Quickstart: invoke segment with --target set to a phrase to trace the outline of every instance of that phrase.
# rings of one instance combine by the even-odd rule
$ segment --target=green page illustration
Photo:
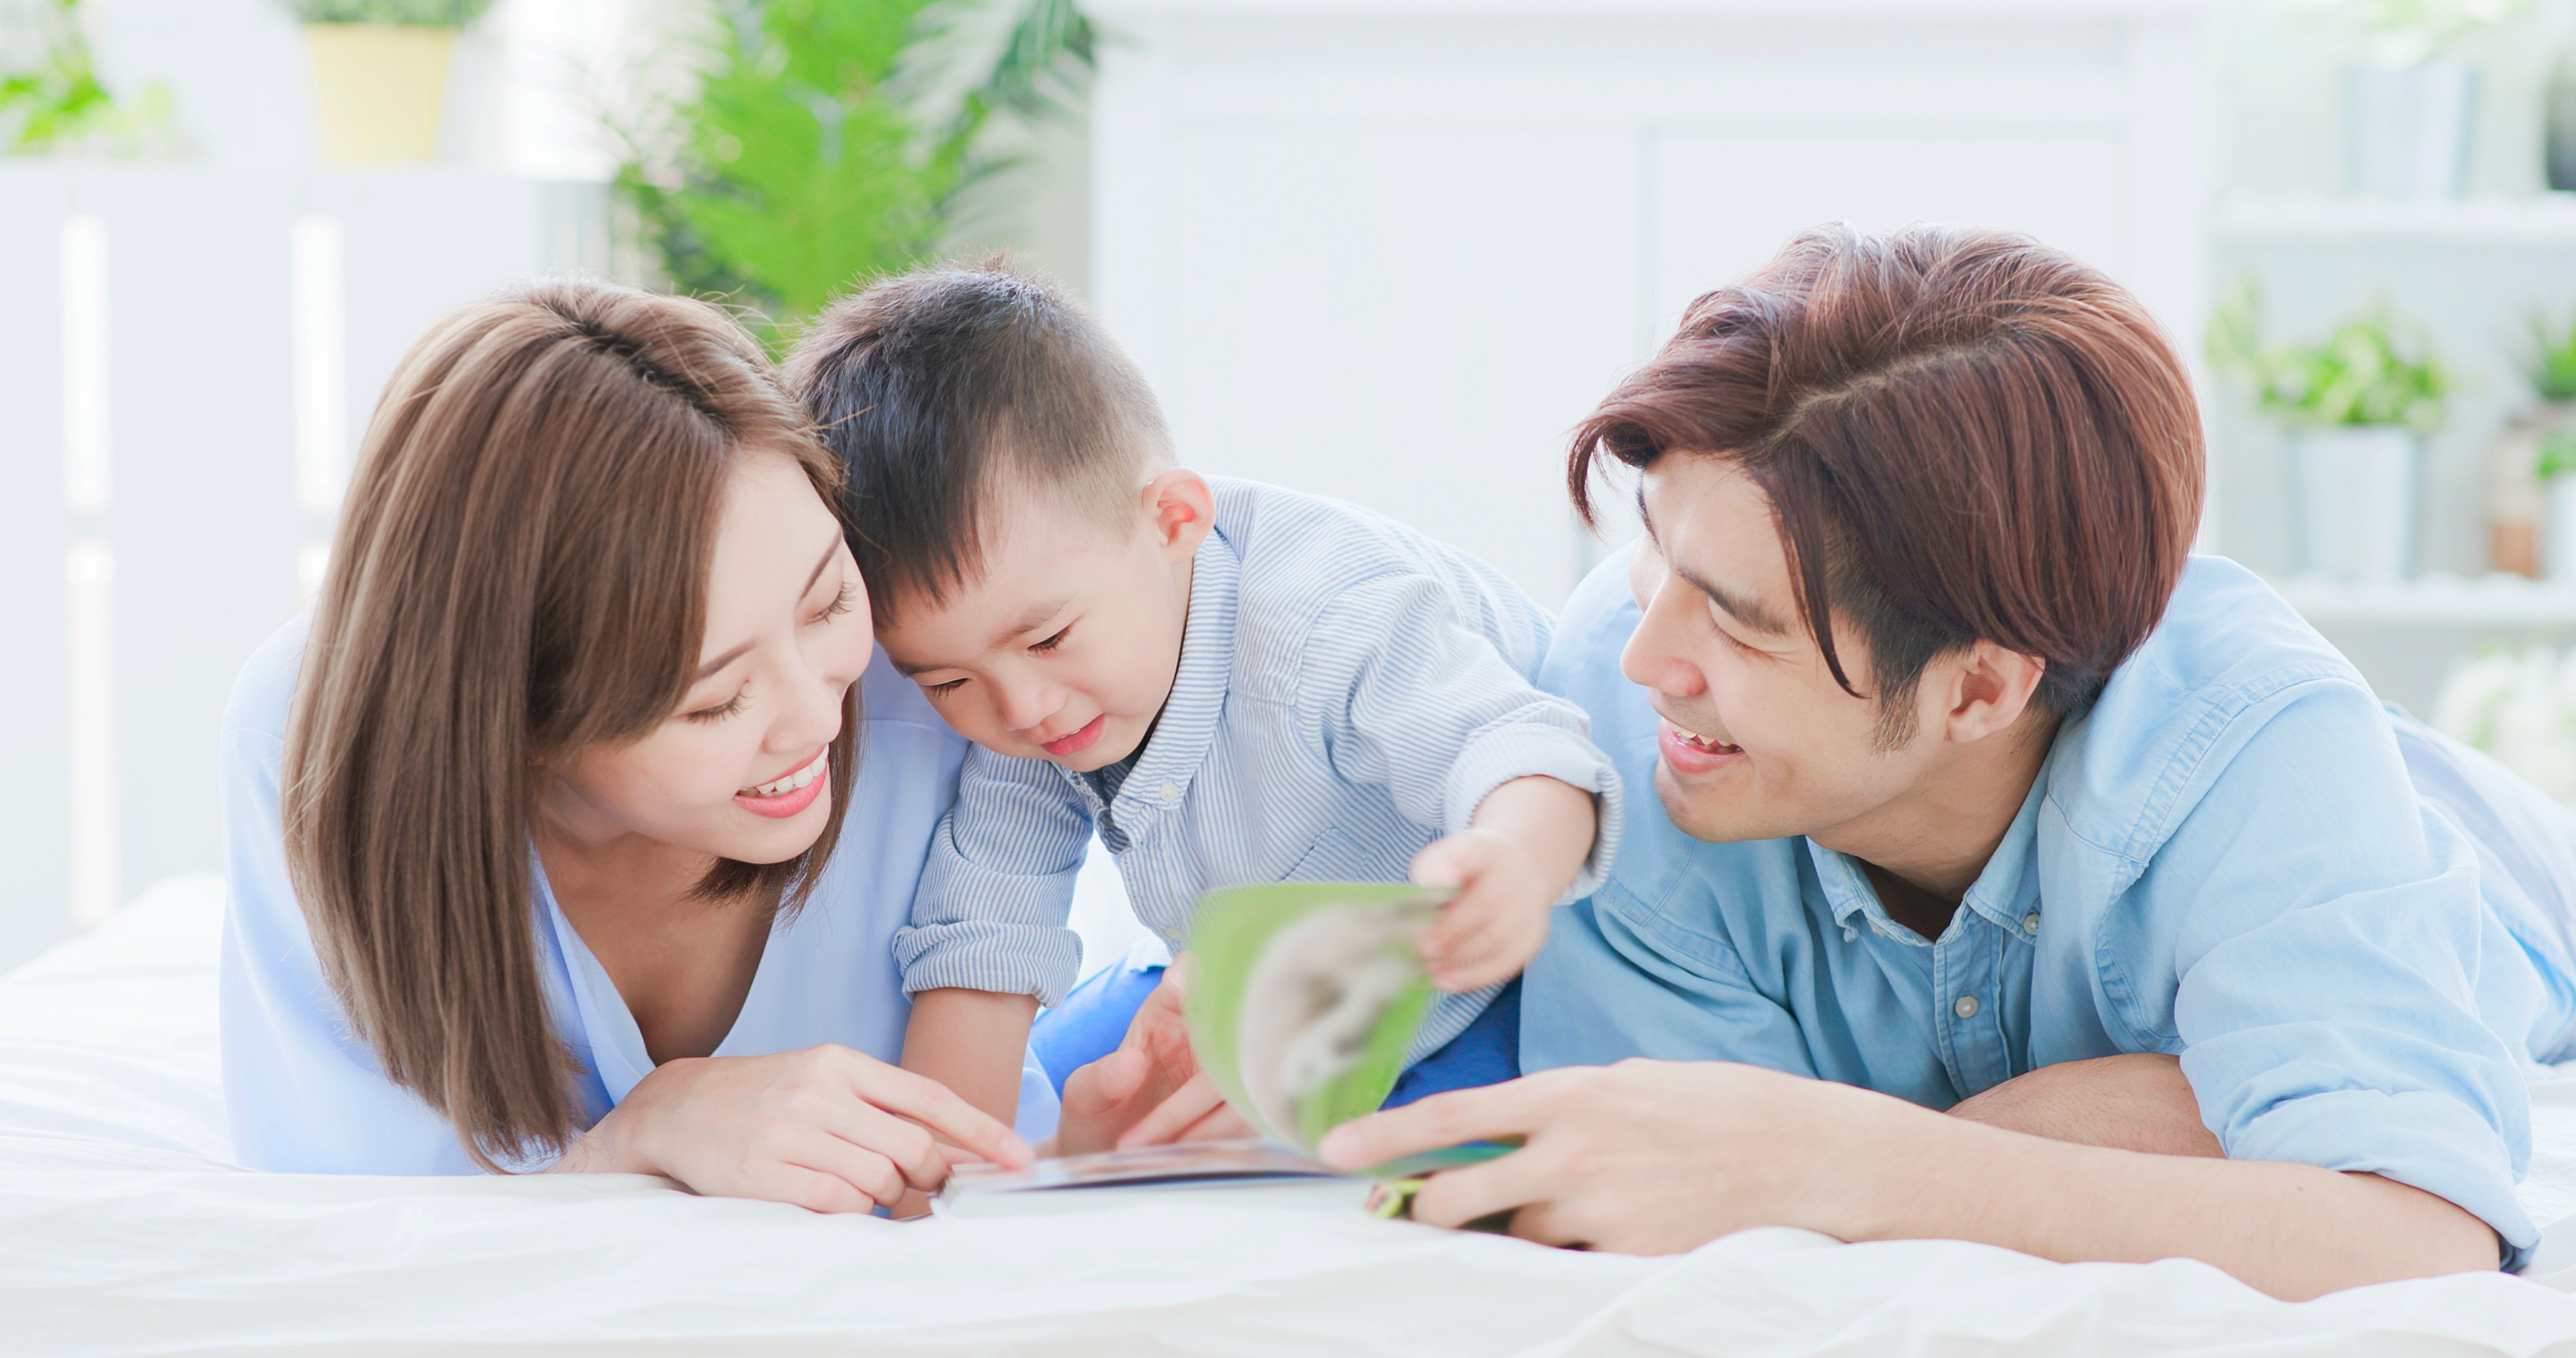
[[[1392,1088],[1434,994],[1423,974],[1418,943],[1453,892],[1393,884],[1283,883],[1222,889],[1203,897],[1193,927],[1184,1015],[1194,1050],[1232,1106],[1271,1139],[1312,1153],[1326,1131],[1377,1109]]]

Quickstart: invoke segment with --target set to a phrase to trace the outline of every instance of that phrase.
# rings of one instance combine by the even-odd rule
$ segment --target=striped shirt
[[[1175,951],[1186,946],[1193,905],[1205,891],[1230,885],[1302,880],[1405,881],[1412,857],[1436,838],[1465,830],[1488,792],[1519,776],[1548,775],[1598,795],[1600,827],[1592,854],[1566,900],[1590,894],[1611,861],[1620,822],[1620,782],[1609,760],[1589,742],[1584,711],[1532,684],[1552,637],[1553,619],[1488,564],[1348,504],[1250,482],[1214,478],[1216,523],[1197,555],[1175,684],[1147,743],[1104,801],[1100,784],[1045,760],[970,751],[951,811],[934,837],[909,926],[894,941],[907,993],[950,986],[1059,1001],[1079,974],[1081,946],[1067,922],[1077,874],[1095,829],[1114,856],[1138,917]],[[1480,1011],[1491,991],[1441,997],[1416,1044],[1416,1057],[1448,1041]]]

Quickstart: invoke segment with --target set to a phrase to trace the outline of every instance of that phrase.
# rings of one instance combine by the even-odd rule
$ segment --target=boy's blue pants
[[[1029,1043],[1060,1097],[1069,1073],[1116,1050],[1137,1010],[1162,977],[1163,966],[1123,960],[1095,973],[1072,991],[1060,1005],[1039,1015]],[[1480,1015],[1455,1038],[1403,1073],[1383,1106],[1393,1108],[1439,1092],[1496,1083],[1518,1077],[1519,982],[1516,978],[1502,989]]]

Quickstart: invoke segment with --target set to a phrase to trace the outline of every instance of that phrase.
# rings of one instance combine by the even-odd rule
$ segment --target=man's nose
[[[1633,683],[1678,698],[1695,698],[1706,690],[1706,681],[1697,665],[1676,645],[1678,625],[1672,598],[1675,591],[1658,587],[1644,602],[1640,621],[1621,652],[1621,673]]]

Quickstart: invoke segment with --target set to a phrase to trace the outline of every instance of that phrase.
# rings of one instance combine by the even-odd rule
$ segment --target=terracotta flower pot
[[[305,27],[324,157],[332,162],[424,162],[435,158],[447,75],[457,30],[445,27],[373,24],[312,24]]]

